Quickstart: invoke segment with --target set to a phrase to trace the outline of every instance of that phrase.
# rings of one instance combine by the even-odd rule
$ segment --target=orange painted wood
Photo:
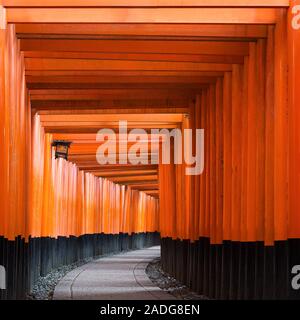
[[[7,202],[4,200],[8,198],[7,179],[5,174],[5,170],[7,165],[6,158],[5,153],[6,155],[6,139],[2,129],[0,136],[0,147],[3,151],[3,155],[0,159],[0,178],[2,182],[0,185],[0,200],[3,205],[3,209],[0,213],[0,234],[2,235],[6,234],[6,216],[5,212],[7,211]],[[5,75],[5,59],[1,59],[0,62],[0,124],[1,128],[5,128],[5,117],[6,113],[5,102],[5,81],[4,83]],[[4,57],[5,53],[6,31],[0,29],[0,56]]]
[[[73,52],[112,53],[145,53],[150,54],[154,53],[165,54],[178,54],[227,55],[232,55],[236,56],[249,54],[247,43],[240,41],[231,41],[227,42],[223,41],[174,41],[152,40],[145,41],[123,40],[80,40],[58,39],[20,39],[22,51],[36,51]]]
[[[172,122],[170,123],[178,122],[178,123],[182,122],[183,116],[180,114],[156,114],[152,113],[150,117],[144,114],[125,114],[120,113],[116,114],[105,114],[99,115],[95,114],[77,115],[40,115],[41,121],[50,122],[54,121],[73,122],[97,121],[101,121],[103,122],[107,121],[111,122],[112,121],[126,121],[130,122],[132,121],[137,122],[135,121],[150,122]]]
[[[232,77],[231,73],[226,73],[224,79],[223,92],[223,132],[224,160],[223,193],[223,240],[230,240],[232,235],[232,231],[231,227],[232,221],[232,192],[231,194],[232,186]]]
[[[266,97],[265,88],[266,60],[266,44],[265,40],[258,40],[257,45],[257,54],[256,58],[257,62],[257,86],[256,91],[257,99],[256,106],[257,110],[256,115],[256,133],[257,137],[256,176],[256,206],[255,210],[256,214],[256,241],[264,241],[265,231],[264,233],[265,213],[265,176],[264,176],[266,168],[265,167],[265,163],[266,155],[265,151],[266,147],[265,142],[265,114],[266,106],[265,101]]]
[[[299,30],[292,29],[291,20],[296,16],[292,14],[292,8],[290,8],[288,16],[288,59],[289,77],[288,79],[289,83],[288,96],[289,102],[288,106],[289,134],[289,145],[288,176],[289,186],[288,201],[289,199],[288,216],[289,221],[288,228],[288,238],[299,238],[300,236],[299,199],[300,182],[299,179],[299,146],[300,141],[299,130],[299,121],[300,117],[299,106],[300,101],[299,84],[299,75],[300,65],[299,61],[300,43],[300,39]],[[300,5],[299,0],[295,0],[291,2],[294,5]]]
[[[159,85],[162,86],[165,82],[169,85],[178,83],[182,85],[185,84],[202,84],[211,83],[215,81],[214,76],[198,76],[191,73],[190,76],[183,76],[179,74],[176,76],[133,76],[118,76],[108,75],[108,73],[105,77],[89,75],[83,76],[77,75],[76,77],[70,76],[53,76],[49,75],[41,76],[36,75],[30,76],[31,75],[26,76],[26,80],[29,88],[35,88],[32,84],[40,85],[41,88],[44,83],[47,84],[47,88],[51,87],[51,83],[58,83],[60,88],[62,88],[64,83],[71,84],[75,86],[74,84],[79,83],[82,85],[87,82],[91,87],[95,84],[102,84],[102,88],[112,88],[118,85],[129,85],[136,87],[140,86],[141,84],[151,86]]]
[[[156,99],[175,99],[173,100],[187,99],[193,97],[196,93],[200,92],[201,86],[197,90],[193,89],[188,90],[186,89],[177,88],[177,91],[169,89],[115,89],[109,90],[111,89],[85,90],[87,91],[79,90],[76,94],[76,90],[60,90],[61,94],[58,89],[56,93],[51,92],[47,93],[37,92],[37,90],[31,94],[32,101],[65,101],[63,100],[72,101],[76,100],[81,101],[95,101],[100,100],[100,101],[121,99],[126,100],[130,100],[147,99],[147,97],[154,95]]]
[[[40,110],[39,109],[38,114],[43,115],[58,115],[56,114],[65,115],[79,115],[98,114],[96,115],[103,114],[115,114],[119,112],[122,112],[122,114],[140,114],[138,113],[147,114],[152,114],[153,112],[157,112],[159,111],[163,113],[161,114],[165,114],[169,112],[171,114],[175,113],[178,114],[183,114],[187,112],[188,112],[188,108],[168,108],[144,109],[145,108],[137,109],[127,109],[119,108],[117,109],[113,109],[95,110],[97,109],[91,110],[87,109],[69,110],[61,110],[57,109],[51,110]]]
[[[27,51],[23,54],[25,58],[40,58],[61,59],[100,60],[109,60],[142,61],[146,61],[150,62],[157,61],[180,62],[208,63],[228,63],[226,64],[238,63],[243,64],[243,58],[238,55],[206,55],[200,54],[196,55],[184,54],[145,54],[125,53],[121,54],[115,53],[95,53],[89,52],[85,53],[79,52],[66,52],[40,51],[42,52],[34,51]]]
[[[133,37],[134,36],[169,36],[176,37],[180,36],[189,37],[213,37],[236,38],[267,38],[267,28],[263,25],[236,25],[230,24],[226,25],[204,24],[206,25],[196,24],[182,24],[178,25],[170,24],[92,24],[52,24],[51,25],[47,24],[16,24],[16,31],[19,37],[29,34],[33,36],[36,34],[42,35],[53,34],[57,35],[62,34],[63,36],[70,35],[88,35],[127,36]]]
[[[200,128],[201,128],[205,130],[204,142],[204,162],[204,171],[202,175],[200,177],[200,194],[198,195],[200,198],[199,221],[199,234],[200,238],[205,236],[206,212],[206,179],[208,162],[207,159],[207,150],[208,146],[206,140],[207,142],[207,130],[206,126],[207,100],[207,96],[206,92],[203,92],[201,96],[200,121]]]
[[[194,72],[188,71],[181,72],[175,71],[119,71],[95,71],[91,70],[87,71],[77,71],[79,70],[71,71],[57,71],[49,70],[45,71],[42,70],[38,71],[26,71],[26,75],[31,76],[74,76],[72,77],[79,76],[95,76],[99,77],[110,76],[151,76],[155,76],[188,77],[193,76],[208,77],[219,77],[223,75],[223,72],[211,71],[192,71]]]
[[[289,210],[288,206],[289,196],[287,193],[289,187],[288,182],[288,152],[287,133],[291,128],[287,118],[290,113],[288,102],[288,72],[287,29],[286,31],[287,19],[286,12],[281,11],[278,18],[279,20],[275,30],[275,72],[275,93],[274,116],[274,121],[275,131],[274,135],[275,143],[274,157],[275,161],[274,165],[274,169],[276,173],[274,179],[275,192],[274,197],[274,210],[275,240],[285,240],[288,236],[288,227],[287,223]]]
[[[159,198],[161,199],[159,203],[159,207],[160,213],[159,218],[161,237],[171,236],[170,237],[176,236],[176,191],[175,168],[175,164],[162,164],[160,161],[159,168],[159,173],[158,177],[159,185]],[[161,152],[160,155],[161,158]]]
[[[199,224],[200,202],[200,196],[199,198],[200,190],[200,176],[191,176],[191,206],[192,204],[191,213],[191,225],[190,227],[192,240],[197,241],[199,238]],[[190,105],[190,116],[191,126],[193,130],[200,128],[201,114],[200,115],[201,109],[201,95],[197,95],[196,98],[195,103]],[[196,142],[194,138],[192,149],[193,149],[193,154],[195,154],[196,148]]]
[[[231,117],[232,125],[232,137],[231,135],[232,143],[231,149],[232,151],[232,179],[231,190],[232,194],[231,201],[232,206],[231,225],[231,229],[232,235],[231,237],[233,241],[240,241],[241,237],[241,217],[242,207],[241,203],[242,195],[242,124],[243,112],[245,112],[243,105],[243,67],[236,65],[233,66],[232,81],[232,119]]]
[[[0,32],[0,52],[1,56],[0,69],[0,88],[1,96],[0,100],[1,120],[1,125],[0,142],[2,153],[0,162],[1,176],[1,198],[3,205],[2,211],[0,215],[0,229],[1,235],[13,241],[17,235],[26,237],[28,223],[27,218],[30,205],[28,201],[29,192],[28,173],[29,168],[30,140],[27,130],[29,130],[28,123],[28,118],[30,115],[30,109],[25,85],[24,68],[24,62],[19,50],[19,42],[16,38],[15,33],[14,26],[7,26],[5,30],[1,28],[5,25],[1,25]]]
[[[2,0],[2,4],[6,7],[124,7],[183,7],[233,7],[289,7],[289,0],[271,0],[273,1],[265,0],[199,0],[190,0],[182,2],[181,0],[130,0],[125,3],[121,0],[112,0],[114,1],[106,0],[64,0],[62,1],[54,0]]]
[[[37,236],[80,235],[86,233],[128,233],[161,230],[161,236],[196,241],[200,237],[207,237],[213,244],[221,244],[223,240],[240,241],[264,241],[265,245],[273,245],[274,241],[300,237],[300,223],[298,205],[299,178],[297,173],[298,145],[298,66],[299,32],[290,28],[291,11],[287,20],[284,1],[272,1],[266,6],[256,1],[209,1],[189,2],[183,9],[177,0],[167,7],[168,1],[144,2],[129,1],[126,7],[116,6],[117,2],[106,2],[107,8],[99,8],[99,2],[83,8],[67,8],[65,0],[49,9],[44,2],[37,8],[12,8],[17,2],[12,1],[7,11],[8,22],[19,21],[18,26],[1,24],[0,37],[0,114],[0,144],[3,155],[0,160],[0,195],[4,210],[0,214],[0,233],[12,240],[16,235]],[[185,176],[186,165],[100,166],[96,161],[95,152],[98,145],[95,140],[95,133],[102,127],[117,129],[119,119],[129,121],[129,128],[145,128],[149,134],[151,128],[205,128],[205,171],[200,177]],[[73,140],[68,162],[53,159],[51,145],[52,138]],[[148,160],[152,154],[157,156],[159,146],[151,151],[146,141],[141,157]],[[126,150],[119,147],[116,151],[117,160]],[[38,5],[36,1],[28,2],[24,6]],[[161,6],[159,11],[153,6]]]
[[[182,193],[184,197],[182,200],[183,208],[183,212],[182,212],[184,219],[185,217],[184,239],[189,239],[193,240],[194,236],[192,232],[193,228],[191,226],[193,225],[194,221],[192,217],[194,205],[194,203],[192,203],[192,194],[191,190],[194,185],[193,184],[193,177],[189,175],[186,174],[186,169],[190,166],[185,163],[185,165],[182,165],[182,173],[185,177],[183,183],[183,193]],[[188,115],[184,116],[183,119],[182,123],[182,127],[183,133],[185,129],[191,129],[193,128],[191,116],[189,113]],[[190,102],[190,107],[194,108],[194,102]],[[193,148],[190,146],[186,148],[192,152]],[[182,144],[185,145],[185,142]]]
[[[159,11],[154,8],[100,8],[59,8],[7,8],[7,21],[10,23],[200,23],[205,24],[209,23],[214,24],[274,24],[276,21],[276,9],[264,8],[254,9],[226,8],[220,10],[216,8],[161,8]]]
[[[274,34],[275,30],[274,26],[268,26],[268,33],[266,57],[266,116],[265,120],[266,128],[265,135],[266,139],[265,146],[266,144],[265,173],[265,237],[264,235],[265,245],[273,245],[275,237],[274,230],[275,220],[274,222],[275,199],[275,189],[276,187],[274,183],[275,177],[275,172],[274,165],[277,160],[275,158],[275,118],[274,114],[275,96],[274,66],[275,60],[274,51],[275,41]],[[276,176],[279,175],[277,171]]]
[[[57,129],[62,128],[69,129],[74,129],[75,131],[78,129],[97,129],[98,127],[97,133],[100,129],[104,128],[104,129],[108,127],[112,129],[119,129],[119,121],[113,122],[88,121],[84,122],[73,122],[69,121],[61,122],[54,122],[56,121],[50,122],[42,122],[43,126],[49,130]],[[163,122],[156,123],[158,122],[130,122],[127,127],[130,129],[135,129],[133,128],[140,129],[164,129],[164,128],[168,129],[177,128],[179,124],[175,123]]]
[[[35,146],[36,152],[46,151],[45,156],[46,166],[41,167],[42,176],[36,178],[37,183],[42,182],[43,197],[41,202],[43,209],[43,214],[35,217],[38,219],[32,233],[38,236],[40,231],[42,236],[50,236],[55,237],[59,235],[73,235],[77,236],[88,233],[106,233],[115,234],[121,232],[144,232],[147,230],[158,230],[157,209],[156,199],[139,191],[132,191],[128,188],[126,192],[129,196],[123,200],[125,190],[124,187],[117,185],[105,179],[96,177],[89,173],[81,173],[75,165],[62,159],[56,160],[52,159],[50,144],[52,137],[48,135],[44,136],[43,131],[40,131],[39,120],[37,116],[35,121],[37,132],[36,138],[41,140],[42,144]],[[41,196],[40,189],[34,189],[34,194]],[[135,177],[136,182],[141,178],[147,180],[148,176],[143,177]],[[124,206],[120,203],[124,201],[128,201]],[[126,219],[130,219],[132,223],[126,223]],[[128,211],[129,215],[125,215],[124,209]],[[39,225],[43,226],[41,230],[37,227]],[[54,193],[51,197],[51,187]],[[43,159],[35,159],[39,160],[43,163]],[[102,190],[101,198],[99,191]],[[107,215],[108,209],[111,214]],[[51,172],[51,179],[48,172]],[[38,172],[34,171],[34,176]]]
[[[108,171],[100,172],[93,172],[95,176],[106,177],[106,178],[111,177],[115,177],[132,176],[147,175],[156,174],[157,172],[157,170],[139,170],[133,171],[135,170],[131,170],[129,171],[124,171],[106,172]]]
[[[210,169],[211,165],[210,160],[210,151],[211,147],[210,142],[210,123],[209,119],[210,113],[209,114],[210,107],[209,90],[205,91],[206,97],[206,104],[205,108],[207,109],[205,113],[204,125],[204,129],[206,133],[204,141],[205,141],[205,172],[206,170],[205,179],[205,195],[204,216],[205,214],[204,223],[204,236],[208,238],[210,237],[210,187],[209,189],[210,183]]]
[[[205,138],[205,159],[206,167],[205,165],[206,170],[205,181],[205,209],[204,213],[205,215],[204,236],[209,238],[210,236],[210,195],[211,197],[210,190],[210,177],[211,163],[210,158],[211,154],[210,149],[211,149],[210,136],[211,132],[210,121],[210,102],[211,104],[209,88],[206,92],[206,110],[207,108],[205,115],[205,126],[204,128],[206,133]]]
[[[82,60],[78,59],[74,60],[62,59],[37,59],[27,58],[25,61],[27,70],[98,70],[146,70],[151,71],[155,70],[186,71],[230,71],[231,67],[226,64],[218,64],[213,63],[209,64],[205,63],[173,62],[155,62],[133,61],[107,60]]]
[[[209,154],[210,160],[210,179],[209,192],[210,196],[209,201],[210,201],[209,205],[210,211],[209,213],[210,217],[209,232],[211,239],[212,243],[216,243],[217,236],[216,233],[217,232],[216,227],[216,219],[217,211],[216,213],[217,208],[216,203],[217,194],[216,177],[216,161],[217,163],[216,154],[216,111],[216,86],[211,86],[209,89],[209,128],[210,126],[209,136],[210,150],[209,148],[210,156]]]
[[[216,207],[215,226],[216,230],[215,243],[217,244],[221,244],[223,240],[223,189],[224,185],[223,178],[224,149],[223,142],[223,111],[223,86],[224,84],[222,79],[218,79],[216,86],[216,129],[215,127],[216,133]]]
[[[256,136],[257,128],[256,119],[258,110],[257,109],[257,85],[257,63],[256,58],[257,50],[257,46],[254,42],[250,46],[248,81],[248,130],[247,173],[247,237],[248,241],[256,241],[256,235],[257,237],[256,228],[256,191],[257,149],[257,141]]]
[[[247,241],[248,239],[247,213],[248,195],[247,189],[248,181],[247,171],[248,169],[248,97],[249,93],[248,91],[249,69],[249,57],[245,57],[243,72],[243,97],[242,95],[244,112],[242,112],[242,175],[241,198],[241,241]]]

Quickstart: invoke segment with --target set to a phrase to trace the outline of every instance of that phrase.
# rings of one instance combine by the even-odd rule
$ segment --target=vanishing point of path
[[[78,300],[136,300],[173,300],[177,298],[155,286],[147,276],[145,270],[149,262],[160,256],[160,247],[153,247],[151,248],[133,251],[99,259],[84,265],[73,270],[63,277],[55,288],[54,299],[59,300],[71,299]]]

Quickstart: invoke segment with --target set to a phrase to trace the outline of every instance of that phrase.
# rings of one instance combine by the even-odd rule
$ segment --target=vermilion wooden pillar
[[[300,6],[300,0],[291,1],[291,8],[289,9],[288,28],[289,53],[288,57],[289,69],[289,143],[289,222],[289,238],[300,238],[300,204],[299,200],[300,188],[300,166],[299,168],[300,160],[300,92],[299,88],[300,84],[300,18],[296,19],[300,12],[300,10],[295,10],[296,6]],[[299,28],[294,28],[296,23]]]
[[[0,129],[1,127],[0,136],[0,147],[2,151],[2,154],[0,158],[0,181],[1,179],[0,188],[0,202],[3,203],[3,201],[7,196],[6,191],[7,193],[5,174],[5,158],[4,154],[5,142],[4,130],[5,122],[5,113],[4,115],[5,107],[5,66],[3,57],[5,53],[5,31],[6,25],[5,16],[5,12],[4,8],[0,6],[0,58],[1,56],[0,63]],[[0,234],[3,235],[5,231],[5,210],[1,210],[0,217]]]
[[[300,264],[300,258],[299,254],[300,250],[300,204],[299,200],[300,188],[300,112],[300,93],[299,89],[300,83],[300,0],[292,0],[288,15],[288,78],[288,111],[289,131],[287,136],[289,141],[289,168],[289,189],[288,193],[289,199],[288,224],[289,252],[290,257],[289,262],[289,272],[292,272],[293,267]],[[300,294],[299,290],[295,290],[291,289],[290,294],[291,298],[299,299]],[[293,276],[296,276],[291,274],[290,281]]]

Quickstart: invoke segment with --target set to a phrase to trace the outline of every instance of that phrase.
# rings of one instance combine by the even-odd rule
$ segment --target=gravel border
[[[31,293],[27,295],[27,300],[52,300],[55,288],[58,283],[66,274],[75,269],[83,265],[88,263],[102,258],[111,256],[117,254],[124,254],[133,250],[127,250],[121,252],[111,253],[90,258],[85,259],[74,263],[70,265],[65,265],[53,270],[45,276],[38,279],[33,286]]]
[[[53,298],[54,290],[59,281],[69,272],[76,268],[81,266],[93,260],[94,259],[91,258],[76,262],[70,265],[62,266],[58,268],[53,270],[44,277],[40,277],[35,283],[30,294],[26,295],[28,300],[52,300]]]
[[[146,273],[152,282],[161,289],[171,294],[177,298],[181,300],[209,300],[207,296],[199,295],[192,291],[186,286],[182,284],[174,278],[162,270],[161,266],[161,262],[160,258],[152,260],[148,265],[146,269]]]

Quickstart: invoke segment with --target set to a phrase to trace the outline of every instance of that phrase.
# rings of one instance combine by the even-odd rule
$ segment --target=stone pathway
[[[148,277],[145,271],[147,266],[151,261],[160,256],[160,247],[153,247],[147,249],[132,251],[115,255],[110,257],[102,258],[86,264],[73,270],[60,280],[55,289],[53,299],[60,300],[68,300],[72,299],[77,300],[173,300],[177,298],[155,286]]]

